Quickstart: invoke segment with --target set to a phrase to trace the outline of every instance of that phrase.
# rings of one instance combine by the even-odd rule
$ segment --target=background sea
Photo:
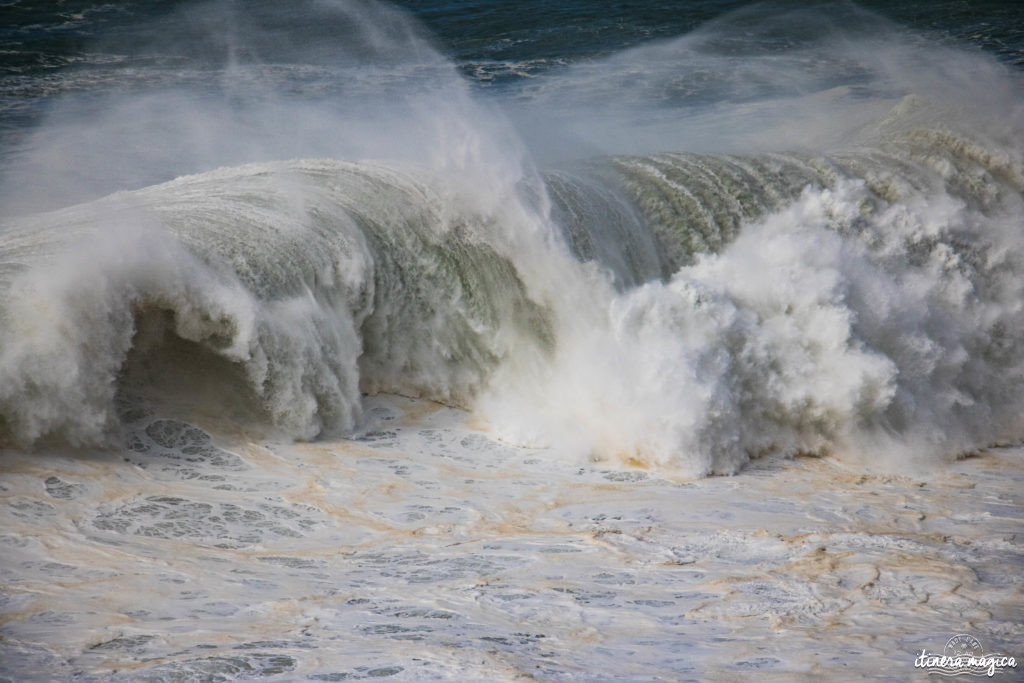
[[[1024,658],[1021,419],[1024,414],[1024,6],[1007,2],[372,2],[368,0],[106,2],[0,0],[0,678],[6,680],[693,679],[910,679],[916,657],[969,633],[988,651]]]

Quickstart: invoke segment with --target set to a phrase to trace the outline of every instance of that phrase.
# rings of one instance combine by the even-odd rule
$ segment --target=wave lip
[[[117,429],[117,395],[145,391],[148,381],[179,381],[182,374],[216,376],[230,392],[244,387],[246,398],[289,434],[307,440],[326,430],[351,430],[360,416],[360,389],[418,395],[454,403],[467,403],[493,365],[506,355],[515,338],[543,334],[544,314],[528,297],[515,269],[476,228],[485,222],[469,213],[444,216],[441,198],[412,175],[380,166],[314,161],[255,165],[212,172],[32,218],[9,227],[8,234],[35,235],[43,250],[27,248],[9,253],[0,342],[0,409],[10,439],[24,446],[52,433],[76,444],[103,442]]]

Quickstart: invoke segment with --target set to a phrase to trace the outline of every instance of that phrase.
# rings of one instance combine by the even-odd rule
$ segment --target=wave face
[[[1019,434],[1024,372],[1024,155],[1019,76],[984,56],[907,33],[851,5],[823,14],[760,6],[722,18],[686,35],[531,77],[495,92],[474,90],[407,15],[375,4],[320,4],[318,11],[356,37],[347,48],[272,55],[259,11],[243,25],[254,40],[225,67],[190,74],[201,86],[157,79],[141,93],[106,92],[102,108],[74,100],[55,108],[24,153],[5,166],[6,177],[32,178],[32,192],[8,191],[0,254],[0,438],[24,448],[51,437],[82,445],[116,441],[120,422],[137,404],[154,401],[260,419],[301,440],[360,428],[362,394],[382,392],[424,397],[473,410],[510,443],[552,446],[553,457],[585,457],[690,476],[731,473],[762,453],[833,454],[870,469],[925,464]],[[78,159],[54,149],[89,132]],[[81,184],[76,179],[101,165],[110,171]],[[159,146],[132,145],[157,135]]]

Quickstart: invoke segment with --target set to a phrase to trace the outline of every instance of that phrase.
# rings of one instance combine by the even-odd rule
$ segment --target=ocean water
[[[940,653],[951,636],[970,633],[987,650],[1024,658],[1022,439],[1024,432],[1024,8],[1005,3],[594,3],[259,1],[52,3],[0,2],[0,544],[0,674],[12,680],[674,679],[914,677],[921,650]]]

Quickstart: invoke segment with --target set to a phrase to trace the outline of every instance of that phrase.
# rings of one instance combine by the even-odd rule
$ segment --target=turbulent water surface
[[[712,2],[563,4],[314,2],[44,3],[15,0],[0,6],[0,217],[0,485],[4,580],[0,597],[0,672],[14,680],[91,680],[635,678],[914,676],[914,657],[969,632],[989,651],[1023,656],[1021,459],[1024,365],[1024,11],[998,3],[837,4]]]

